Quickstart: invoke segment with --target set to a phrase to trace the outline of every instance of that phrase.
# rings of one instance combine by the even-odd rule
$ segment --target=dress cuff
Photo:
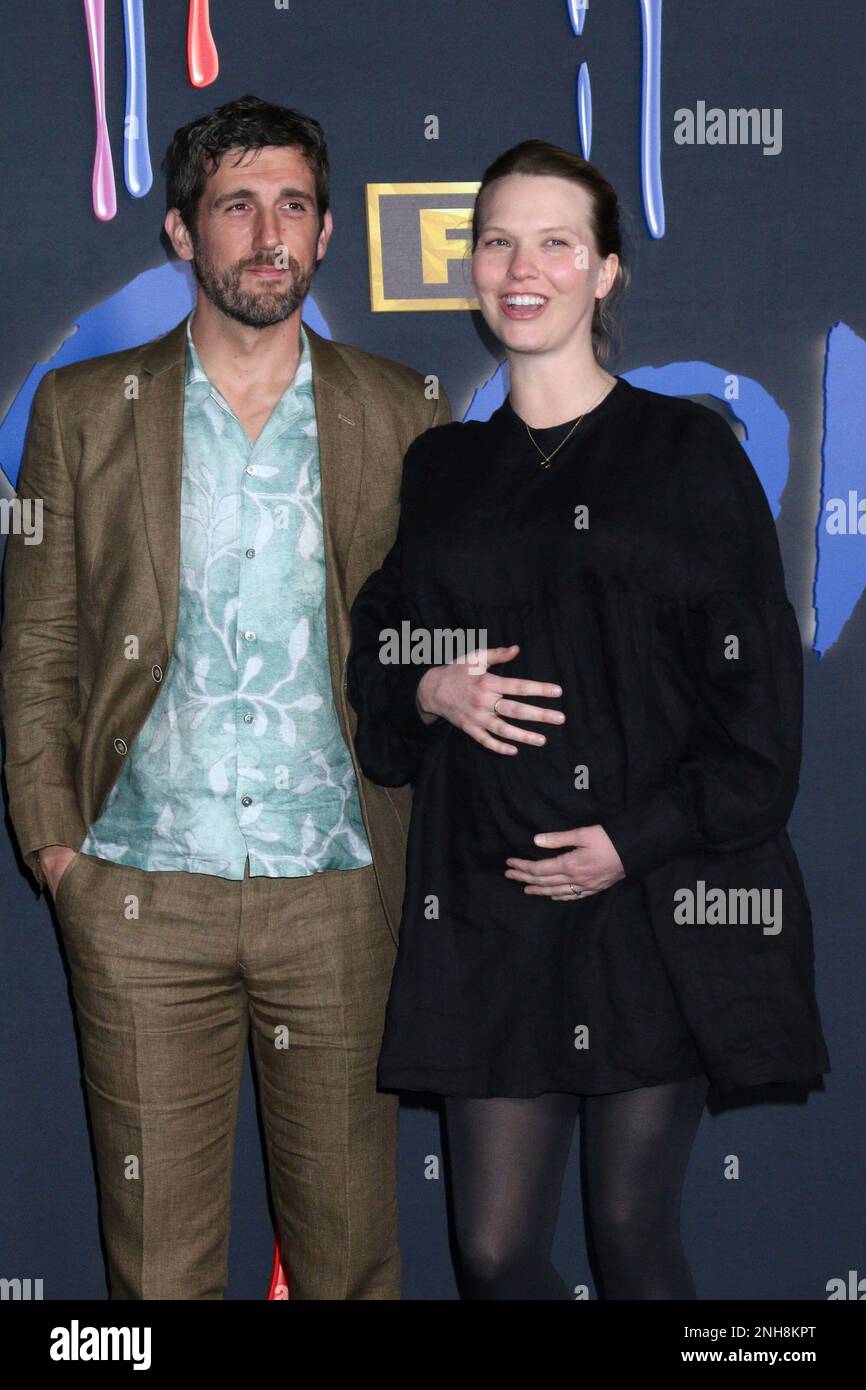
[[[422,718],[417,706],[417,687],[426,672],[433,669],[433,665],[406,664],[396,668],[391,676],[394,702],[392,712],[399,731],[406,735],[422,735],[441,724],[440,716],[429,723]]]
[[[688,812],[667,788],[659,788],[646,794],[623,810],[603,819],[600,823],[614,845],[628,877],[638,879],[668,859],[694,851],[700,846],[700,835]]]

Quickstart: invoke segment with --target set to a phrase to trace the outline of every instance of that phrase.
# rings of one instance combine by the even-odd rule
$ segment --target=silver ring
[[[573,883],[569,883],[568,885],[572,892],[578,897],[582,897],[582,890],[576,887]]]

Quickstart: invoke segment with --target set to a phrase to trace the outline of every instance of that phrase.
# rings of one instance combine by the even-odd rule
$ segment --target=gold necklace
[[[607,385],[601,396],[577,419],[561,442],[550,455],[546,455],[537,443],[533,436],[529,426],[524,420],[525,427],[531,441],[543,460],[541,467],[549,468],[552,460],[572,435],[582,421],[586,414],[590,413],[601,400],[612,388],[616,381],[614,377],[614,382]]]

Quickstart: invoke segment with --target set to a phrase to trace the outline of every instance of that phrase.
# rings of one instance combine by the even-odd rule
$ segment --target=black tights
[[[468,1299],[570,1299],[572,1295],[550,1261],[557,1222],[563,1177],[581,1097],[563,1092],[528,1098],[443,1098],[454,1220],[465,1294]],[[682,1247],[679,1226],[681,1196],[687,1165],[708,1089],[706,1076],[623,1092],[585,1096],[581,1130],[582,1163],[588,1202],[589,1246],[603,1299],[696,1299],[695,1287]]]

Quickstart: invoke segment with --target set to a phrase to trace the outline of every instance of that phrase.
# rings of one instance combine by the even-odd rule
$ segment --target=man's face
[[[197,209],[195,227],[186,229],[175,209],[169,212],[165,226],[179,255],[190,261],[204,294],[225,315],[252,328],[265,328],[288,318],[299,309],[310,288],[317,263],[324,256],[333,225],[328,211],[320,230],[313,173],[298,149],[268,146],[246,153],[239,164],[240,149],[228,151],[207,183]]]

